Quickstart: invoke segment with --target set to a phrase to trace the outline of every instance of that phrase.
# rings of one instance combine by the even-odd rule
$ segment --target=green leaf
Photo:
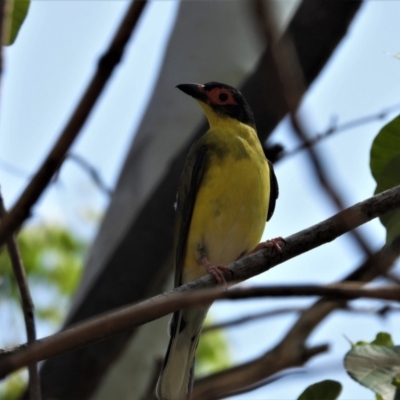
[[[76,238],[64,228],[57,226],[32,226],[22,231],[17,240],[33,297],[35,297],[35,287],[45,288],[48,293],[53,293],[54,301],[44,304],[34,300],[36,314],[39,319],[53,324],[60,321],[65,313],[66,300],[70,297],[76,288],[80,278],[82,269],[84,254],[88,245]],[[20,305],[19,295],[7,252],[0,253],[0,278],[2,283],[0,287],[0,300]]]
[[[19,371],[10,375],[7,380],[2,382],[0,388],[0,400],[16,400],[20,399],[26,389],[26,383],[27,385],[26,379],[23,373]]]
[[[306,388],[303,392],[298,398],[298,400],[336,400],[339,396],[342,390],[342,386],[339,382],[331,380],[326,380],[313,384]]]
[[[393,346],[394,344],[390,334],[385,332],[379,332],[376,336],[376,338],[370,343],[371,345],[386,346]]]
[[[27,15],[29,8],[30,4],[30,0],[9,0],[6,1],[4,21],[4,30],[3,45],[9,45],[13,44],[24,21]]]
[[[377,184],[375,194],[391,188],[400,184],[400,115],[382,128],[376,137],[371,147],[370,162],[371,172]],[[400,210],[396,210],[382,216],[380,219],[382,223],[386,228],[387,232],[387,243],[391,243],[396,236],[400,235]]]
[[[63,316],[61,312],[58,308],[52,307],[49,307],[45,308],[39,308],[36,310],[36,314],[39,319],[47,320],[48,322],[52,322],[57,324],[61,322]]]
[[[363,341],[359,341],[354,345],[352,346],[371,345],[389,346],[393,346],[394,344],[390,334],[385,332],[380,332],[376,335],[375,339],[371,342]]]
[[[400,376],[400,346],[368,345],[355,345],[346,355],[344,361],[345,368],[350,376],[356,381],[372,390],[384,400],[393,400],[396,391],[396,387],[392,383],[396,378]]]
[[[398,378],[394,378],[391,383],[391,384],[397,388],[400,388],[400,379]]]
[[[231,364],[228,345],[225,336],[221,331],[216,330],[214,331],[210,331],[201,336],[196,354],[196,360],[195,373],[196,377],[202,376],[220,371],[230,366]],[[211,319],[208,315],[205,325],[210,324]]]

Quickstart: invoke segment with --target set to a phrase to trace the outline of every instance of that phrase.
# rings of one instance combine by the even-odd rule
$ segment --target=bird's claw
[[[205,267],[206,271],[213,276],[216,280],[218,284],[222,285],[226,285],[227,281],[225,277],[225,274],[232,274],[230,268],[225,265],[220,265],[207,264]]]
[[[286,246],[286,241],[281,237],[277,237],[260,243],[250,252],[246,255],[252,254],[260,250],[270,247],[274,247],[277,252],[277,253],[281,254],[282,250],[281,246],[279,242],[283,242]]]

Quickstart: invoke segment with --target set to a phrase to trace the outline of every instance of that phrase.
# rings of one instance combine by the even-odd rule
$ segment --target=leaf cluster
[[[87,248],[87,243],[75,237],[71,232],[60,226],[33,226],[24,230],[17,239],[22,256],[29,284],[32,289],[33,298],[40,296],[38,289],[42,288],[55,294],[60,300],[69,298],[74,291],[80,279],[83,262],[83,258]],[[19,303],[19,292],[14,278],[10,261],[7,252],[3,250],[0,256],[0,276],[1,280],[0,291],[0,301]],[[39,298],[35,303],[37,315],[40,319],[59,322],[61,315],[57,301],[46,306]]]

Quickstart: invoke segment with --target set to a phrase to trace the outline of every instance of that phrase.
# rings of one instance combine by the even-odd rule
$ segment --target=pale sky
[[[5,51],[5,70],[2,82],[0,120],[0,183],[7,205],[11,206],[29,179],[9,172],[8,163],[28,174],[35,170],[56,139],[95,67],[95,63],[108,43],[128,3],[124,1],[33,1],[28,16],[15,45]],[[301,110],[310,134],[326,130],[334,116],[340,123],[366,115],[376,113],[391,105],[399,104],[400,60],[387,54],[400,53],[400,1],[371,1],[366,3],[352,25],[349,33],[307,95]],[[95,166],[109,187],[113,188],[125,155],[150,94],[177,7],[176,1],[161,0],[151,2],[123,60],[83,130],[73,150]],[[385,330],[392,334],[396,343],[400,344],[399,318],[395,314],[384,320],[368,316],[337,314],[324,322],[311,339],[312,344],[331,343],[333,353],[315,358],[309,365],[310,374],[290,375],[268,386],[234,398],[241,399],[294,399],[310,383],[327,378],[340,380],[344,387],[341,399],[374,399],[373,393],[353,382],[343,370],[341,361],[349,346],[343,335],[353,341],[372,340],[378,331]],[[304,152],[278,163],[276,169],[281,192],[274,217],[268,225],[265,237],[287,236],[329,217],[336,212],[315,180]],[[375,185],[369,170],[369,154],[371,142],[385,121],[376,122],[334,135],[317,146],[335,184],[348,206],[372,196]],[[88,216],[89,211],[100,215],[107,203],[107,199],[78,167],[70,162],[62,170],[59,181],[46,192],[35,212],[36,220],[62,223],[88,238],[93,238],[97,226]],[[246,283],[271,284],[327,283],[339,279],[362,261],[363,256],[348,237],[343,237],[330,244],[308,253]],[[294,321],[293,315],[259,322],[228,330],[233,362],[243,362],[259,355],[276,342]],[[274,301],[226,302],[213,306],[213,317],[226,318],[248,313],[249,303],[253,311],[278,308],[283,305],[308,304],[306,300]],[[384,242],[384,231],[379,222],[375,221],[362,229],[373,248],[378,249]],[[289,149],[296,147],[296,140],[284,120],[270,141],[283,143]]]

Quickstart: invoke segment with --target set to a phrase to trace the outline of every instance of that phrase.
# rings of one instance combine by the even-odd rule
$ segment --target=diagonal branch
[[[89,286],[82,290],[80,298],[67,322],[69,326],[116,307],[136,302],[160,292],[165,273],[172,268],[171,255],[172,238],[171,227],[174,221],[174,213],[171,206],[175,200],[177,187],[190,144],[188,142],[170,161],[169,165],[163,173],[163,177],[143,204],[138,204],[138,214],[126,226],[125,234],[111,246],[112,250],[109,258],[99,261],[96,257],[91,260],[99,269],[89,291]],[[296,11],[284,33],[293,37],[308,87],[315,80],[347,32],[352,21],[362,7],[362,1],[342,2],[328,2],[324,0],[303,0]],[[125,351],[124,346],[138,333],[135,329],[96,345],[84,348],[50,360],[44,364],[41,373],[44,390],[50,396],[56,397],[61,393],[80,399],[89,398],[103,380],[108,368]],[[287,111],[279,97],[279,91],[274,89],[276,80],[274,75],[264,73],[265,69],[270,70],[270,55],[268,50],[261,55],[260,61],[253,73],[241,75],[244,80],[240,88],[253,109],[261,141],[265,141],[273,129],[285,115]],[[129,211],[120,208],[119,199],[129,184],[127,177],[132,176],[135,180],[135,175],[132,171],[136,168],[132,159],[128,156],[110,211],[112,213],[117,209],[128,215],[134,215]],[[269,76],[268,83],[269,91],[260,91],[260,80],[265,75]],[[175,60],[167,57],[162,68],[160,79]],[[178,50],[175,46],[180,40],[172,33],[168,48]],[[199,138],[207,127],[202,126],[195,130],[191,139]],[[190,62],[183,65],[176,66],[172,69],[178,74],[186,69]],[[100,232],[98,239],[107,241],[110,233],[105,231]],[[159,107],[150,107],[147,111],[153,115],[160,115]],[[132,146],[131,157],[142,147],[137,143]],[[140,279],[133,271],[134,266],[140,270]],[[132,342],[140,347],[140,338],[134,338]],[[118,285],[118,294],[109,296],[113,291]],[[90,378],[85,372],[90,369]],[[153,251],[156,245],[157,251]]]
[[[234,395],[238,392],[242,393],[251,390],[256,385],[282,370],[302,365],[309,359],[309,350],[306,345],[307,338],[324,318],[337,308],[342,308],[346,306],[346,296],[338,296],[334,297],[330,295],[317,301],[312,307],[305,311],[278,345],[258,358],[246,363],[207,377],[200,380],[195,383],[192,400],[204,399],[211,400]],[[338,284],[331,286],[330,289],[357,286],[355,282],[345,283],[350,279],[361,282],[358,286],[383,274],[391,268],[395,261],[400,255],[400,236],[391,243],[391,245],[382,249],[369,258],[355,271],[344,279],[342,285]],[[386,291],[387,299],[394,300],[400,296],[398,285],[390,289],[390,294]],[[353,290],[358,291],[364,289],[349,289],[348,296]]]
[[[210,400],[245,392],[245,387],[249,391],[256,385],[282,370],[304,364],[309,359],[304,355],[309,353],[305,343],[308,337],[323,319],[336,309],[346,307],[346,299],[336,299],[330,298],[323,298],[315,303],[312,307],[305,311],[300,318],[289,331],[283,340],[274,348],[255,360],[210,376],[198,381],[195,385],[193,400],[204,399]],[[379,251],[369,258],[358,268],[352,273],[345,277],[342,282],[353,281],[368,282],[388,272],[400,254],[400,236],[388,246]],[[399,289],[396,285],[393,290],[393,294]]]
[[[6,244],[15,278],[20,294],[28,343],[33,343],[36,339],[36,333],[34,313],[34,307],[30,292],[25,270],[15,237],[12,235],[7,240]],[[29,379],[29,386],[30,400],[41,400],[40,380],[36,363],[32,363],[28,365]],[[2,196],[0,192],[0,220],[3,220],[6,214]]]
[[[182,286],[170,292],[162,294],[138,304],[120,309],[89,320],[64,331],[37,341],[26,348],[17,349],[15,354],[5,354],[2,358],[0,364],[0,377],[32,362],[48,358],[95,343],[166,315],[180,308],[204,302],[210,302],[215,299],[232,297],[236,294],[232,291],[226,291],[220,288],[216,290],[203,293],[192,293],[187,298],[181,295],[191,290],[209,288],[215,286],[215,279],[208,275]],[[286,238],[282,253],[278,254],[270,248],[256,253],[230,265],[232,273],[231,283],[234,284],[266,271],[281,263],[328,242],[372,219],[400,207],[400,185],[370,198],[349,208],[322,222]],[[347,291],[347,295],[356,296],[365,292]],[[336,288],[328,288],[330,294],[339,294]],[[369,270],[361,275],[367,276]],[[329,292],[319,293],[323,295]]]
[[[69,153],[65,158],[72,160],[86,172],[100,191],[107,195],[110,198],[113,192],[107,185],[103,180],[101,176],[99,171],[92,165],[83,157],[75,153]]]
[[[308,307],[284,307],[282,308],[274,309],[252,314],[246,315],[243,317],[235,318],[227,321],[206,326],[202,330],[202,335],[212,331],[240,326],[240,325],[259,320],[287,314],[298,313],[296,314],[302,313],[308,310]],[[400,307],[395,307],[387,305],[378,308],[376,307],[351,307],[347,304],[342,307],[339,307],[339,310],[349,313],[360,314],[378,315],[383,317],[392,312],[400,312]]]
[[[146,0],[137,0],[132,3],[127,12],[107,50],[99,60],[96,71],[86,90],[67,124],[50,152],[39,169],[35,174],[16,203],[2,221],[0,225],[0,246],[4,244],[10,234],[14,232],[29,216],[32,207],[42,194],[49,183],[53,175],[57,171],[64,160],[67,152],[76,138],[87,119],[115,68],[122,58],[125,47],[146,4]]]
[[[234,318],[225,322],[217,323],[203,327],[202,331],[202,335],[217,330],[229,328],[237,326],[262,319],[273,317],[281,315],[295,313],[299,313],[305,311],[305,307],[285,307],[280,309],[269,310],[257,313],[245,315],[244,317]]]
[[[264,33],[266,42],[271,46],[271,52],[273,60],[273,66],[280,83],[278,86],[281,91],[285,104],[290,115],[294,130],[297,135],[303,143],[308,144],[308,139],[301,121],[296,114],[301,101],[305,93],[306,89],[303,72],[299,63],[294,43],[289,35],[284,35],[279,41],[279,45],[276,45],[279,38],[279,31],[273,17],[273,3],[258,0],[254,3],[257,18]],[[306,147],[308,151],[310,160],[321,185],[338,210],[343,210],[345,207],[344,202],[333,186],[328,178],[322,162],[319,157],[315,149],[311,146],[307,145]],[[372,252],[367,242],[359,232],[353,230],[352,234],[356,242],[366,255],[371,255]]]
[[[275,161],[279,161],[283,159],[297,154],[303,150],[309,147],[313,146],[321,141],[330,137],[334,134],[345,131],[345,130],[349,130],[387,118],[391,113],[398,112],[400,108],[400,104],[399,103],[386,107],[380,111],[375,113],[362,116],[345,122],[338,125],[334,124],[331,124],[330,127],[323,132],[315,133],[303,143],[294,149],[279,155],[278,159]]]
[[[350,300],[362,297],[372,299],[392,301],[400,301],[400,293],[397,286],[389,286],[372,289],[362,289],[353,285],[338,285],[332,286],[320,286],[316,285],[296,286],[257,287],[233,289],[227,291],[225,287],[218,286],[210,289],[191,291],[183,288],[162,294],[139,304],[115,311],[81,324],[62,332],[37,341],[30,345],[19,348],[14,348],[13,352],[3,352],[0,364],[0,376],[3,376],[31,362],[36,361],[60,354],[70,349],[72,344],[76,349],[76,344],[88,345],[106,338],[100,335],[106,331],[109,335],[120,333],[122,323],[125,330],[135,326],[139,326],[171,313],[181,308],[196,307],[207,304],[217,300],[239,300],[252,298],[277,297],[291,297],[328,296],[329,301]],[[82,344],[82,339],[87,341]],[[210,281],[215,279],[210,277]]]

